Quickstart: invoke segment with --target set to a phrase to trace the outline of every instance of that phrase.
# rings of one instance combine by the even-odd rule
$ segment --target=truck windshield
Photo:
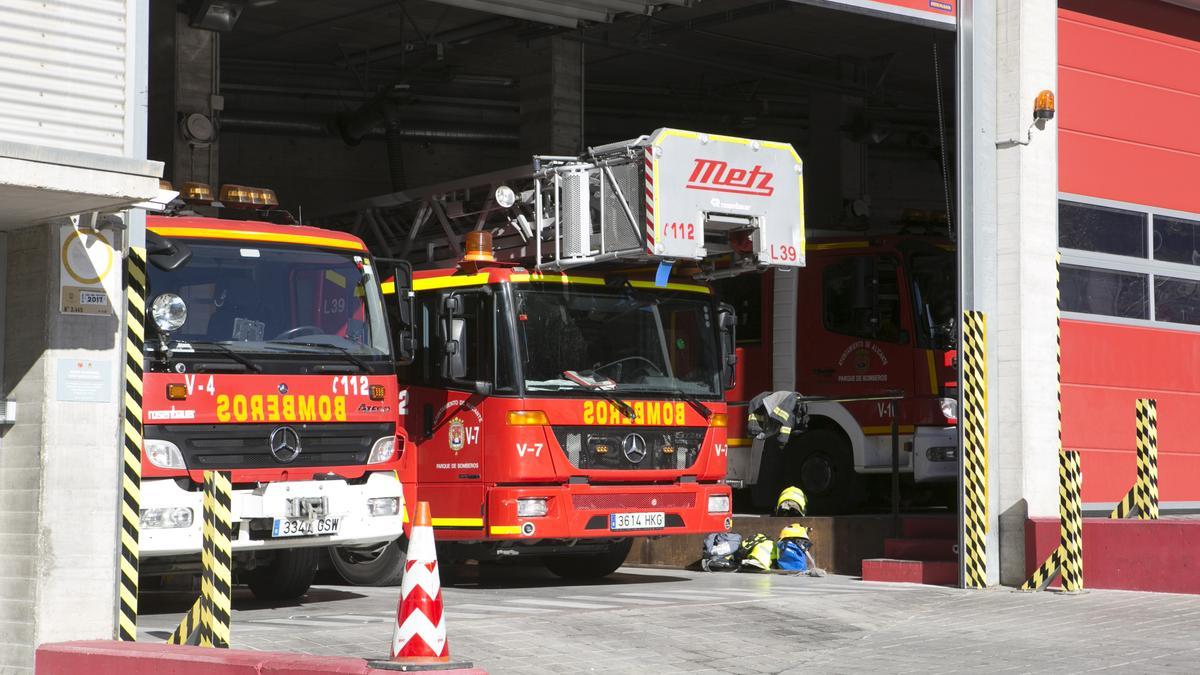
[[[626,394],[657,393],[714,396],[720,395],[719,364],[713,308],[708,299],[684,293],[659,291],[580,289],[574,287],[560,289],[524,289],[516,291],[516,327],[525,385],[528,391],[584,391],[600,388]]]
[[[924,251],[910,255],[909,275],[913,285],[914,307],[917,313],[916,322],[920,345],[937,349],[953,349],[957,329],[955,320],[957,315],[956,288],[956,262],[953,254],[947,251],[937,250],[928,252]]]
[[[186,305],[186,320],[168,336],[174,358],[185,359],[202,352],[224,355],[225,359],[258,370],[262,362],[275,358],[339,363],[356,370],[367,370],[389,361],[390,345],[378,282],[366,255],[312,248],[190,241],[185,242],[191,254],[183,264],[169,270],[155,264],[155,255],[150,256],[147,306],[164,293],[177,294]],[[147,350],[156,349],[163,338],[151,318],[147,323]],[[243,355],[253,353],[251,360]]]

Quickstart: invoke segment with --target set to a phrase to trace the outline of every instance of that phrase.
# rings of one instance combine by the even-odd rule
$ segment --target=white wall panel
[[[0,4],[0,140],[111,155],[126,155],[129,106],[130,13],[127,0],[3,0]]]

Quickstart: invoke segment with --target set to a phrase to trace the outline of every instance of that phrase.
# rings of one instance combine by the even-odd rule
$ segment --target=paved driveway
[[[1200,670],[1200,597],[1094,590],[1075,597],[1052,592],[1029,594],[1003,589],[975,592],[915,585],[865,583],[849,577],[809,577],[725,573],[713,574],[629,568],[599,583],[567,584],[536,568],[464,568],[457,584],[444,590],[452,654],[496,673],[655,672],[801,673],[870,671],[895,672],[1161,670],[1193,673]],[[234,647],[371,657],[386,657],[399,589],[317,585],[300,603],[280,607],[256,603],[244,588],[234,594],[233,637]],[[186,593],[144,593],[141,640],[162,639],[195,598]]]

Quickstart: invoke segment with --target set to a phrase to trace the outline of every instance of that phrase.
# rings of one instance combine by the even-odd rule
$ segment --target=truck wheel
[[[332,566],[345,581],[353,585],[362,586],[395,586],[401,584],[406,561],[407,541],[404,537],[373,550],[353,549],[345,547],[332,547],[329,552]]]
[[[317,570],[319,549],[315,548],[302,548],[298,549],[284,549],[276,552],[270,564],[257,567],[249,573],[248,586],[257,599],[269,601],[288,600],[299,598],[307,592],[313,581]]]
[[[576,580],[589,580],[602,578],[614,572],[624,563],[632,547],[632,539],[624,539],[612,544],[604,553],[578,555],[544,556],[542,561],[546,568],[554,574],[565,579]]]
[[[837,515],[849,513],[859,502],[860,480],[854,469],[852,450],[845,437],[834,431],[826,429],[815,429],[802,434],[789,450],[785,474],[789,479],[789,483],[800,487],[809,499],[809,515]]]

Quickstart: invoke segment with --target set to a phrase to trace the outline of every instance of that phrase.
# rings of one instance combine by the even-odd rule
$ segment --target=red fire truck
[[[739,318],[739,385],[729,399],[746,401],[764,390],[789,390],[812,396],[842,398],[904,392],[896,406],[901,444],[900,470],[945,502],[953,499],[953,483],[958,475],[954,351],[956,335],[956,265],[953,244],[942,237],[911,234],[868,235],[816,231],[808,242],[806,268],[789,274],[775,272],[758,279],[740,278],[722,282],[722,298],[736,306]],[[745,431],[745,414],[736,415],[730,422],[729,484],[748,488],[756,507],[772,506],[782,487],[796,484],[807,493],[813,513],[848,513],[863,502],[869,493],[888,494],[881,483],[892,470],[892,402],[882,401],[808,403],[808,431],[794,434],[786,447],[772,440],[752,440]]]
[[[152,576],[196,569],[201,545],[202,482],[204,470],[232,471],[235,569],[260,599],[293,598],[307,591],[317,567],[319,547],[336,546],[349,550],[377,548],[402,533],[403,495],[396,471],[404,434],[397,438],[395,364],[379,280],[383,273],[397,276],[405,287],[408,274],[377,270],[361,239],[347,234],[291,224],[269,190],[225,185],[216,203],[208,186],[189,184],[169,215],[150,215],[147,226],[148,269],[143,412],[144,438],[141,525],[142,573]],[[213,205],[220,204],[220,218],[199,216],[197,211],[217,212]]]
[[[664,129],[649,136],[596,148],[581,157],[536,157],[530,167],[367,200],[347,208],[338,221],[364,223],[386,234],[377,245],[414,261],[416,361],[402,374],[401,415],[413,445],[404,455],[401,476],[421,500],[431,502],[435,532],[450,557],[481,559],[533,556],[561,577],[590,578],[608,575],[624,561],[634,537],[723,531],[731,526],[731,494],[724,483],[727,452],[725,390],[732,384],[735,317],[717,302],[708,279],[803,264],[802,176],[799,158],[790,145]],[[404,546],[375,561],[375,575],[351,578],[360,583],[395,581]]]

